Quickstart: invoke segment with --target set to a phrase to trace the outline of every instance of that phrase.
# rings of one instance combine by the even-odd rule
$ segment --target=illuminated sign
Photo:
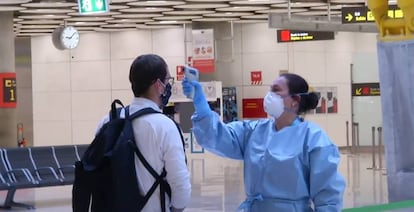
[[[0,73],[0,90],[1,88],[0,95],[0,108],[15,108],[16,106],[16,74],[14,73]]]
[[[375,22],[375,19],[372,13],[368,8],[369,7],[343,7],[342,10],[342,23],[345,24],[356,23],[360,23]],[[403,11],[395,5],[390,5],[389,8],[388,13],[388,17],[393,18],[403,18]]]
[[[86,15],[90,14],[103,13],[109,12],[109,4],[108,0],[78,0],[78,4],[79,12],[81,15]]]
[[[277,40],[279,43],[284,42],[292,42],[305,41],[326,40],[333,40],[334,38],[334,32],[313,31],[309,31],[291,30],[277,30]]]
[[[356,83],[352,84],[352,96],[380,96],[380,87],[379,83]]]

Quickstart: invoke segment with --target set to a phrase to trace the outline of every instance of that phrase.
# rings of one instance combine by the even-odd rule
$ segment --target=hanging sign
[[[375,19],[372,13],[369,9],[368,7],[342,7],[342,22],[343,24],[362,23],[373,22],[376,20]],[[390,5],[386,15],[390,18],[394,18],[398,19],[399,18],[403,18],[403,11],[395,5]]]
[[[78,4],[79,12],[81,15],[86,15],[90,14],[103,13],[109,12],[109,5],[108,1],[110,0],[78,0]]]
[[[380,96],[380,84],[378,83],[353,83],[352,86],[352,96]]]
[[[11,72],[9,73],[0,73],[0,90],[1,88],[0,95],[0,108],[15,108],[16,106],[16,73]]]
[[[289,42],[309,41],[324,40],[334,40],[334,32],[322,31],[312,31],[294,30],[290,30],[284,29],[286,30],[277,30],[277,39],[278,43]]]
[[[210,73],[215,71],[214,44],[214,36],[213,29],[207,29],[203,30],[193,30],[192,33],[193,40],[192,44],[193,48],[192,55],[192,63],[193,67],[197,68],[201,72]]]

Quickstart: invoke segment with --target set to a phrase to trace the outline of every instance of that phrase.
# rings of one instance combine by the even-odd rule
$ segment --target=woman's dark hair
[[[141,55],[136,58],[131,65],[130,69],[129,78],[134,96],[138,97],[142,95],[147,92],[149,88],[155,80],[160,79],[163,83],[167,74],[167,65],[165,61],[160,56],[152,54],[144,54],[146,55]]]
[[[314,109],[316,108],[319,99],[316,93],[312,92],[308,92],[309,86],[308,88],[308,84],[305,79],[298,75],[290,73],[287,73],[280,75],[280,77],[284,77],[287,81],[287,85],[289,90],[289,94],[294,96],[297,95],[301,97],[300,99],[298,112],[299,114],[304,113],[309,110]]]

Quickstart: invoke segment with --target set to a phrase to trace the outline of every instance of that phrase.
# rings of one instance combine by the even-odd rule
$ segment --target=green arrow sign
[[[83,15],[99,13],[102,13],[109,12],[109,7],[108,0],[78,0],[79,13]]]

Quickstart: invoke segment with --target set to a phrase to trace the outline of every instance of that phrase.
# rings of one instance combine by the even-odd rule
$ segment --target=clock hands
[[[70,36],[66,36],[66,38],[71,39],[72,39],[72,38],[76,33],[77,32],[72,32],[74,33]]]

